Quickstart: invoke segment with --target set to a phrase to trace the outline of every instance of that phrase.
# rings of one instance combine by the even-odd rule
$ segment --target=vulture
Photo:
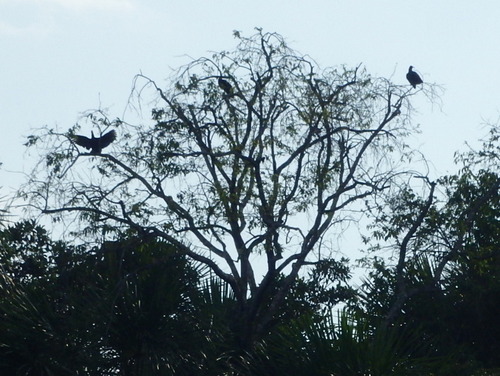
[[[413,70],[413,66],[410,66],[407,74],[406,77],[409,82],[413,87],[414,88],[416,88],[416,85],[424,83],[423,82],[423,81],[419,75],[415,72]]]
[[[219,77],[218,82],[219,87],[228,95],[232,94],[233,88],[231,84],[226,80],[225,80],[221,77]]]
[[[78,145],[83,147],[87,149],[91,149],[90,154],[101,154],[102,149],[110,145],[116,138],[116,134],[115,130],[111,130],[105,134],[100,137],[95,137],[92,130],[91,134],[91,138],[86,137],[81,135],[74,135],[74,142]]]

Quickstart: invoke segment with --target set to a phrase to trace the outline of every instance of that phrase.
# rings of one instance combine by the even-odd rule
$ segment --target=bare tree
[[[96,155],[81,154],[71,138],[78,125],[65,134],[49,133],[51,143],[43,160],[46,166],[39,166],[26,191],[33,205],[60,219],[64,213],[77,213],[92,233],[125,227],[165,239],[194,259],[206,265],[219,277],[231,286],[239,305],[238,319],[242,324],[241,341],[248,345],[267,329],[301,270],[317,261],[322,241],[332,229],[341,229],[362,203],[390,187],[394,179],[406,169],[404,136],[411,132],[409,96],[419,92],[405,86],[396,86],[386,79],[371,77],[361,66],[320,69],[314,61],[290,49],[280,35],[259,31],[248,39],[235,32],[239,44],[233,52],[214,53],[212,57],[194,60],[176,73],[167,88],[142,75],[136,77],[133,93],[142,107],[151,106],[152,120],[135,127],[118,119],[110,120],[100,112],[88,115],[92,124],[102,129],[116,127],[119,135],[109,154]],[[260,260],[265,260],[263,270],[255,269]],[[28,143],[37,144],[40,138],[32,137]],[[278,275],[285,276],[276,287]],[[219,80],[226,81],[223,90]]]

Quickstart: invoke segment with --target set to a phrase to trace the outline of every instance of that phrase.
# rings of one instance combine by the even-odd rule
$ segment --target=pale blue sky
[[[231,32],[236,29],[250,36],[256,26],[282,34],[297,51],[312,56],[322,67],[342,64],[355,65],[363,63],[369,72],[376,76],[392,77],[395,83],[406,84],[405,75],[409,65],[414,65],[427,81],[442,85],[445,89],[442,99],[442,110],[430,104],[423,95],[413,99],[418,112],[413,120],[421,125],[422,133],[411,138],[414,145],[419,145],[436,168],[430,172],[432,179],[452,169],[453,152],[464,147],[464,141],[474,142],[485,134],[484,120],[497,121],[500,106],[498,65],[500,61],[500,1],[427,0],[411,1],[391,0],[295,0],[220,1],[194,0],[0,0],[0,125],[4,135],[0,139],[0,184],[5,195],[23,181],[22,175],[11,171],[30,171],[35,162],[26,155],[22,142],[32,129],[45,125],[65,130],[76,122],[84,110],[100,107],[110,107],[112,116],[121,116],[126,105],[134,75],[140,72],[160,82],[170,75],[170,70],[188,62],[186,56],[199,57],[210,51],[235,48],[236,43]]]

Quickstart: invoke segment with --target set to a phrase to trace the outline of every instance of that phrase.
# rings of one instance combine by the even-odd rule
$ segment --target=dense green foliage
[[[459,156],[465,162],[461,174],[442,178],[440,184],[444,187],[446,195],[444,200],[433,200],[432,205],[409,191],[392,200],[388,215],[381,215],[374,232],[375,238],[380,239],[382,233],[386,234],[385,240],[394,239],[395,264],[377,257],[373,263],[374,268],[364,285],[359,299],[351,306],[356,310],[376,319],[385,318],[385,325],[395,324],[419,333],[421,340],[427,342],[435,356],[452,358],[443,374],[471,375],[477,369],[482,367],[500,369],[500,327],[498,319],[500,312],[500,180],[496,166],[486,170],[489,160],[484,158],[485,152],[480,152]],[[425,209],[417,229],[408,236],[413,225]],[[471,160],[484,162],[478,167],[472,164]],[[490,145],[491,139],[484,147]]]
[[[114,374],[117,369],[123,374],[145,374],[149,371],[174,368],[193,353],[191,346],[204,335],[195,318],[202,307],[197,287],[199,272],[188,263],[184,257],[175,253],[171,247],[154,241],[143,242],[133,238],[117,242],[103,244],[99,249],[87,249],[51,242],[44,230],[30,222],[23,222],[2,231],[2,288],[0,312],[3,319],[0,334],[0,370],[6,374]]]

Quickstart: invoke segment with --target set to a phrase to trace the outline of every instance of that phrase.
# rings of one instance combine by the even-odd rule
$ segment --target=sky
[[[416,112],[414,122],[420,125],[421,133],[411,137],[410,143],[421,150],[431,162],[430,177],[434,178],[455,171],[453,155],[456,150],[465,150],[465,142],[477,146],[477,140],[487,134],[485,123],[495,123],[499,116],[500,75],[496,74],[500,56],[500,2],[496,0],[469,1],[455,0],[384,1],[372,0],[257,0],[251,1],[219,0],[0,0],[0,126],[4,133],[0,140],[0,196],[11,195],[23,181],[36,162],[23,146],[26,136],[45,125],[64,131],[76,123],[85,110],[108,107],[111,117],[122,115],[126,107],[134,76],[140,72],[160,83],[171,75],[173,70],[194,58],[210,55],[210,51],[231,50],[238,44],[232,34],[235,29],[250,37],[256,27],[281,34],[294,49],[313,58],[322,67],[341,65],[356,66],[361,62],[372,75],[390,78],[397,84],[407,84],[405,76],[409,65],[413,65],[426,82],[439,84],[444,90],[438,103],[430,103],[423,93],[412,98]]]

